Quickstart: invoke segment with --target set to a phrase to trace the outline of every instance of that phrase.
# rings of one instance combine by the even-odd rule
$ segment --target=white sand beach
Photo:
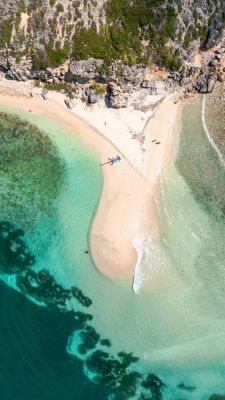
[[[162,100],[155,113],[151,110],[146,113],[132,109],[123,109],[119,110],[109,109],[102,105],[96,105],[89,107],[78,101],[73,109],[69,110],[64,103],[65,95],[55,92],[49,92],[47,101],[42,98],[40,89],[32,87],[30,83],[7,81],[3,78],[0,82],[0,103],[22,109],[42,116],[47,116],[64,124],[75,134],[79,136],[97,151],[100,155],[102,163],[110,157],[120,154],[122,160],[120,164],[103,166],[104,186],[98,210],[91,231],[91,250],[93,259],[97,267],[105,276],[115,279],[133,279],[137,260],[137,255],[132,241],[140,235],[144,235],[154,243],[159,239],[158,234],[157,216],[155,207],[160,191],[160,179],[174,152],[179,128],[180,110],[180,102],[175,102],[175,96],[170,96],[164,99],[154,96],[153,103]]]

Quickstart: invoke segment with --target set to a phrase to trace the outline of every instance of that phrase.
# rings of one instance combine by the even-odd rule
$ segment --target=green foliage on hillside
[[[12,33],[12,28],[13,26],[12,21],[10,18],[9,20],[5,20],[4,23],[0,24],[0,48],[5,48],[7,44],[8,46],[9,44],[11,39]]]
[[[51,83],[45,83],[41,82],[38,80],[35,81],[35,86],[37,87],[41,87],[47,90],[51,91],[55,91],[59,92],[61,91],[65,93],[68,97],[72,98],[73,87],[69,83],[65,82]]]
[[[147,62],[151,58],[152,60],[163,64],[165,59],[164,54],[161,58],[162,48],[170,37],[171,39],[175,32],[176,14],[175,9],[169,5],[165,7],[165,1],[159,0],[109,0],[107,11],[108,23],[101,28],[99,33],[94,26],[87,30],[82,27],[77,29],[74,39],[74,43],[72,55],[76,60],[84,59],[90,57],[103,58],[107,66],[115,59],[120,59],[127,64],[131,65],[136,63]]]
[[[16,15],[15,22],[15,27],[17,33],[19,30],[20,25],[21,21],[21,14],[19,11]]]
[[[61,65],[65,62],[65,59],[69,56],[70,50],[70,46],[66,42],[64,46],[61,50],[61,48],[56,48],[54,49],[52,40],[51,40],[46,47],[45,51],[43,52],[39,52],[33,51],[33,55],[32,53],[33,59],[34,67],[38,69],[43,69],[49,67],[57,67]]]
[[[21,1],[20,5],[19,3],[19,12],[22,13],[26,13],[27,9],[26,5],[24,1]]]
[[[73,56],[78,60],[86,59],[91,56],[91,57],[104,59],[107,64],[111,63],[112,59],[115,54],[113,50],[109,36],[106,31],[102,28],[98,34],[95,27],[91,28],[87,30],[82,26],[74,36]]]
[[[58,6],[55,8],[57,8],[57,12],[59,13],[64,11],[64,8],[62,4],[60,3],[56,5]]]

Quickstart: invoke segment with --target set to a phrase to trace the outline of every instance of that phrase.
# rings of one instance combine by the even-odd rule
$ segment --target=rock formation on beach
[[[176,91],[208,93],[212,91],[217,80],[223,81],[225,76],[224,52],[225,48],[225,3],[220,0],[189,0],[119,0],[60,0],[8,0],[0,2],[0,69],[7,79],[14,79],[20,81],[35,79],[49,85],[55,85],[56,90],[65,90],[65,85],[70,84],[69,94],[71,98],[80,98],[92,104],[96,103],[104,95],[107,106],[117,108],[126,107],[128,98],[132,92],[154,95],[170,93]]]

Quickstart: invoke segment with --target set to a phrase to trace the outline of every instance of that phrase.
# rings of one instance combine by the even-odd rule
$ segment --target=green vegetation
[[[13,23],[12,20],[8,19],[10,20],[5,20],[4,23],[0,24],[0,48],[5,48],[7,44],[8,46],[9,44],[11,39]]]
[[[57,12],[59,13],[64,11],[64,8],[62,4],[60,3],[56,5],[58,6],[55,8],[57,8]]]
[[[179,57],[179,53],[178,51],[174,51],[170,48],[165,46],[160,49],[159,58],[162,66],[166,67],[167,69],[174,70],[179,70],[181,66],[181,63]]]
[[[199,35],[201,39],[205,40],[207,35],[208,29],[207,27],[203,26],[199,28]]]
[[[119,59],[130,66],[136,63],[147,63],[150,59],[163,65],[165,58],[162,50],[169,38],[173,38],[175,32],[176,14],[175,9],[170,5],[164,8],[165,2],[161,0],[122,0],[109,0],[107,9],[108,23],[101,28],[99,33],[94,25],[88,30],[81,26],[76,26],[76,32],[74,36],[74,43],[72,52],[72,56],[77,60],[86,59],[91,56],[97,58],[104,59],[106,65],[110,65],[114,59]],[[146,41],[149,45],[143,45]],[[170,66],[174,65],[171,61]]]
[[[26,13],[27,11],[26,5],[23,0],[20,4],[19,9],[20,13]]]
[[[93,83],[90,87],[90,89],[94,90],[95,93],[99,95],[104,94],[106,93],[106,89],[105,85],[101,84],[99,84],[95,82],[96,83]]]
[[[18,64],[21,60],[21,56],[17,54],[15,58],[15,60]]]
[[[38,87],[42,86],[45,89],[50,91],[56,91],[61,92],[59,91],[64,91],[64,92],[68,97],[72,97],[72,94],[73,88],[70,84],[66,82],[52,83],[43,83],[38,80],[35,82],[35,86]]]
[[[96,28],[91,28],[87,30],[83,27],[79,27],[79,32],[75,33],[74,38],[74,42],[73,51],[72,55],[78,60],[86,59],[91,56],[95,58],[100,58],[104,59],[107,64],[110,64],[113,58],[117,56],[112,46],[110,38],[107,32],[102,28],[98,34]]]
[[[74,1],[72,4],[72,6],[75,8],[73,9],[78,9],[80,5],[80,2],[78,1]]]
[[[184,39],[184,31],[177,21],[177,11],[176,4],[181,12],[181,4],[180,0],[175,1],[171,0],[108,0],[104,7],[106,14],[106,23],[101,22],[100,28],[93,19],[90,10],[88,12],[89,22],[89,29],[85,25],[81,5],[88,3],[80,0],[72,0],[68,10],[64,10],[63,4],[56,0],[48,0],[50,6],[54,8],[46,18],[46,4],[44,5],[43,0],[33,0],[26,6],[24,0],[19,0],[18,8],[12,18],[4,21],[0,24],[0,47],[10,46],[13,22],[17,33],[16,38],[18,43],[25,44],[26,52],[22,49],[23,55],[30,54],[31,43],[28,38],[37,34],[37,40],[33,42],[34,46],[32,53],[35,68],[56,67],[63,63],[70,55],[73,59],[82,60],[92,57],[103,59],[104,63],[100,72],[106,73],[114,60],[120,60],[127,65],[155,63],[160,66],[175,70],[180,68],[180,53],[170,46],[170,39],[182,44],[184,48],[188,48],[191,42],[199,37],[203,44],[207,37],[208,28],[213,23],[216,11],[214,9],[208,14],[209,18],[208,25],[202,20],[197,8],[193,8],[193,25],[188,19],[184,19],[186,30]],[[22,12],[28,12],[30,16],[28,22],[27,31],[29,35],[25,37],[23,32],[19,30]],[[62,38],[57,42],[59,22],[62,28]],[[221,13],[221,21],[225,21],[225,13]],[[66,43],[62,49],[62,43],[65,39]],[[92,0],[92,6],[96,5]],[[38,47],[37,42],[42,45]]]
[[[19,12],[16,14],[15,25],[16,32],[20,31],[19,30],[21,19],[21,13]]]
[[[45,52],[37,52],[33,51],[33,55],[32,53],[33,59],[34,67],[38,69],[43,69],[47,67],[57,67],[61,65],[65,62],[65,59],[69,56],[70,50],[70,46],[66,42],[63,48],[64,49],[58,48],[54,49],[54,45],[53,40],[50,40],[48,44],[46,46]]]
[[[222,23],[224,23],[225,21],[225,12],[222,12]]]

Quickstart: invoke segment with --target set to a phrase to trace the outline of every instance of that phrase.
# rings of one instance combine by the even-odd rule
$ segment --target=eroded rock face
[[[121,95],[114,97],[113,96],[109,96],[109,103],[110,107],[118,109],[120,108],[124,108],[126,107],[128,102],[127,103],[127,98],[125,98],[121,93]]]
[[[97,103],[98,101],[98,95],[94,93],[90,93],[88,96],[88,103],[93,104]]]
[[[33,79],[34,75],[32,71],[32,63],[30,59],[22,61],[24,62],[17,63],[11,56],[8,60],[7,67],[6,78],[8,79],[12,79],[20,81],[25,81],[29,79]]]
[[[152,79],[148,80],[144,80],[142,81],[140,86],[143,88],[148,89],[148,93],[151,95],[162,95],[166,90],[165,84],[162,79]]]
[[[210,27],[205,45],[206,48],[209,49],[215,46],[219,43],[221,36],[223,33],[224,27],[224,23],[217,17],[216,17],[212,26],[213,27]]]
[[[89,60],[77,61],[72,61],[69,65],[68,73],[66,75],[66,79],[68,82],[72,82],[85,83],[92,79],[96,79],[100,76],[100,72],[99,72],[104,63],[103,60],[91,58],[87,59]]]
[[[137,93],[144,89],[148,95],[164,95],[182,91],[190,93],[208,93],[212,92],[217,81],[222,82],[225,80],[225,36],[224,40],[213,50],[201,53],[201,65],[197,66],[190,63],[185,63],[180,71],[171,72],[139,64],[131,66],[123,65],[121,61],[115,61],[109,68],[106,75],[102,68],[104,64],[103,60],[91,58],[83,61],[71,61],[62,67],[54,68],[38,69],[34,67],[32,59],[23,57],[20,62],[16,62],[12,56],[8,56],[4,51],[0,53],[0,68],[7,79],[12,79],[20,81],[24,81],[32,79],[37,79],[45,83],[58,84],[65,82],[71,83],[71,98],[81,99],[83,101],[92,104],[98,103],[104,96],[98,95],[92,88],[94,83],[104,83],[107,87],[106,104],[110,107],[117,108],[123,108],[127,106],[129,102],[130,95]],[[68,108],[74,108],[74,103],[71,99],[67,99],[66,104]]]
[[[133,84],[141,83],[140,82],[145,79],[146,74],[149,72],[149,68],[141,64],[137,64],[139,65],[131,66],[123,66],[121,70],[121,75],[127,83],[128,82],[129,82]]]
[[[108,85],[107,89],[108,91],[108,97],[107,95],[109,106],[113,108],[123,108],[127,106],[127,99],[125,95],[124,96],[123,88],[116,82],[109,82]]]
[[[107,103],[109,107],[116,108],[123,108],[127,106],[130,94],[137,92],[144,88],[149,95],[162,95],[182,90],[189,93],[199,92],[200,93],[208,93],[212,92],[217,81],[223,82],[225,78],[224,62],[225,56],[223,47],[220,47],[203,60],[202,67],[196,67],[188,64],[181,72],[167,72],[163,78],[153,77],[148,67],[141,65],[121,68],[121,74],[112,78],[115,65],[112,65],[107,77],[108,81],[107,86]],[[48,68],[44,70],[37,70],[33,68],[31,59],[24,60],[20,63],[16,63],[11,57],[4,65],[6,71],[5,78],[23,81],[31,79],[37,79],[47,83],[54,83],[58,84],[64,81],[69,82],[74,86],[74,93],[73,98],[81,99],[86,102],[93,104],[97,103],[104,96],[99,96],[94,90],[90,89],[93,82],[106,81],[106,76],[101,74],[102,60],[97,60],[91,59],[84,61],[70,62],[67,67],[55,68],[56,69]],[[73,108],[75,103],[68,98],[65,103],[68,108]]]

